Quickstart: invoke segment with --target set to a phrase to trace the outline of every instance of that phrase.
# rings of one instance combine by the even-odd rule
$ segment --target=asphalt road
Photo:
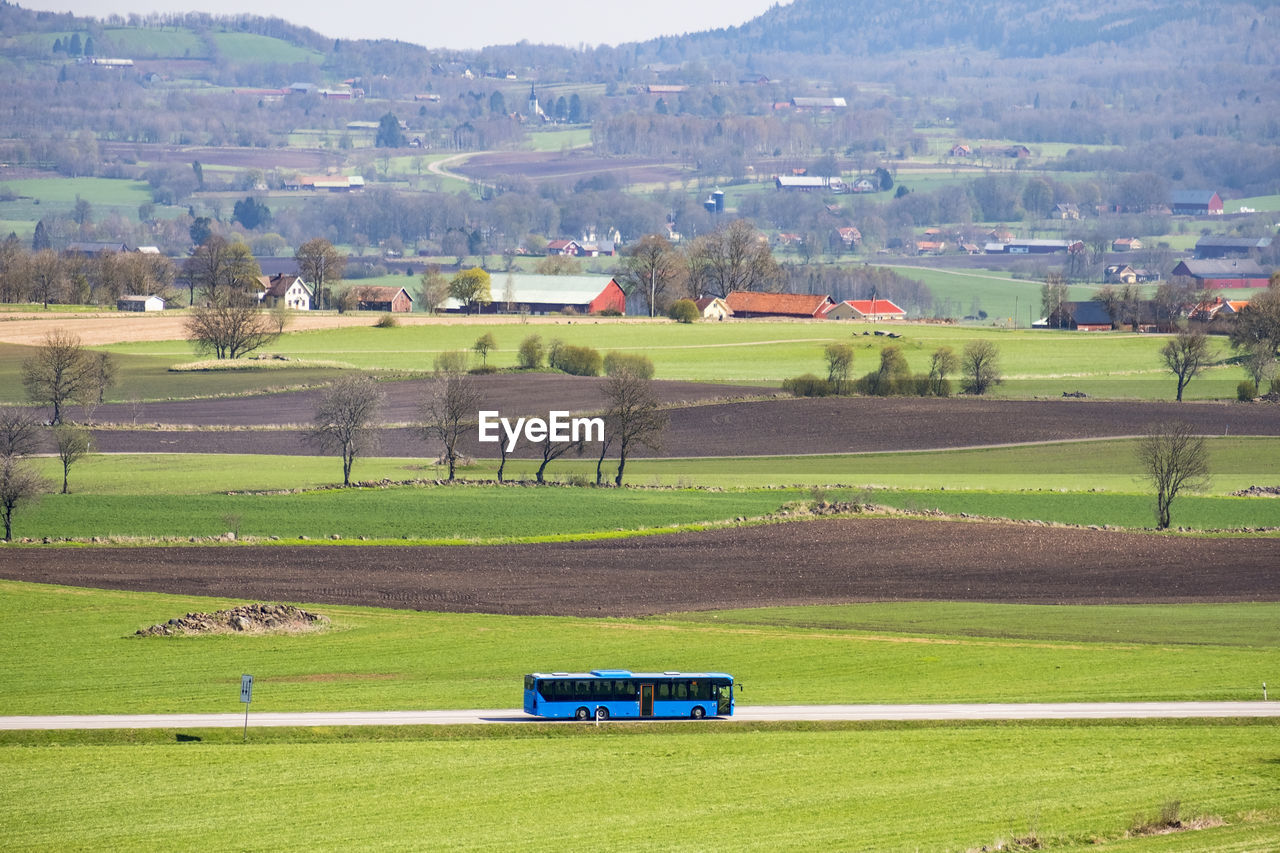
[[[1244,702],[1051,703],[1012,704],[823,705],[799,706],[738,706],[732,720],[752,722],[821,721],[921,721],[1208,718],[1280,717],[1280,701],[1254,701]],[[517,708],[492,710],[305,712],[249,712],[249,728],[278,727],[450,725],[535,722]],[[246,725],[244,712],[205,714],[20,716],[0,717],[0,730],[134,729],[237,728]]]

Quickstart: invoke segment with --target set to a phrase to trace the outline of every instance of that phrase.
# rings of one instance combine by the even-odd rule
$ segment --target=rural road
[[[1195,702],[859,705],[764,706],[738,706],[733,719],[748,722],[825,721],[917,721],[1125,719],[1280,717],[1280,701],[1256,701],[1248,702]],[[532,722],[536,720],[517,709],[490,710],[306,712],[269,712],[249,714],[249,727],[382,726],[482,724]],[[212,713],[208,714],[20,716],[0,717],[0,730],[133,729],[156,728],[238,728],[245,725],[244,713]]]

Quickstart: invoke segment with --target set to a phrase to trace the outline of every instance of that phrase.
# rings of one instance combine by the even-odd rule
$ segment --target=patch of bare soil
[[[161,636],[245,633],[297,633],[312,630],[329,624],[329,618],[289,605],[255,603],[212,613],[194,612],[137,631],[136,636]]]
[[[319,546],[282,547],[66,548],[18,547],[0,549],[0,577],[39,583],[320,604],[349,604],[415,610],[589,616],[631,616],[677,611],[873,601],[945,600],[1053,604],[1175,603],[1280,600],[1280,540],[1273,538],[1202,539],[1136,533],[975,522],[871,518],[800,521],[627,539],[529,545],[414,547]]]
[[[682,172],[679,164],[650,158],[638,158],[598,157],[585,150],[572,150],[567,152],[540,152],[520,151],[486,152],[466,158],[464,162],[451,166],[451,170],[472,179],[493,182],[505,177],[521,177],[535,181],[557,180],[566,183],[573,183],[598,175],[608,174],[623,184],[668,182],[680,180]]]

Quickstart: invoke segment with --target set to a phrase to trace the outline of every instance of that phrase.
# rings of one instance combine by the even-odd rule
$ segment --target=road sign
[[[243,674],[241,680],[240,701],[247,704],[251,702],[254,676],[249,674]]]

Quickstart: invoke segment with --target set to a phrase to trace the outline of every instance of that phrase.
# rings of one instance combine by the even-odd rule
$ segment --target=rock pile
[[[329,624],[329,618],[288,605],[255,603],[213,613],[191,612],[182,617],[136,631],[137,636],[167,636],[201,634],[242,633],[286,633],[310,630]]]
[[[1253,485],[1248,488],[1230,493],[1233,496],[1253,496],[1280,497],[1280,486],[1263,486]]]

